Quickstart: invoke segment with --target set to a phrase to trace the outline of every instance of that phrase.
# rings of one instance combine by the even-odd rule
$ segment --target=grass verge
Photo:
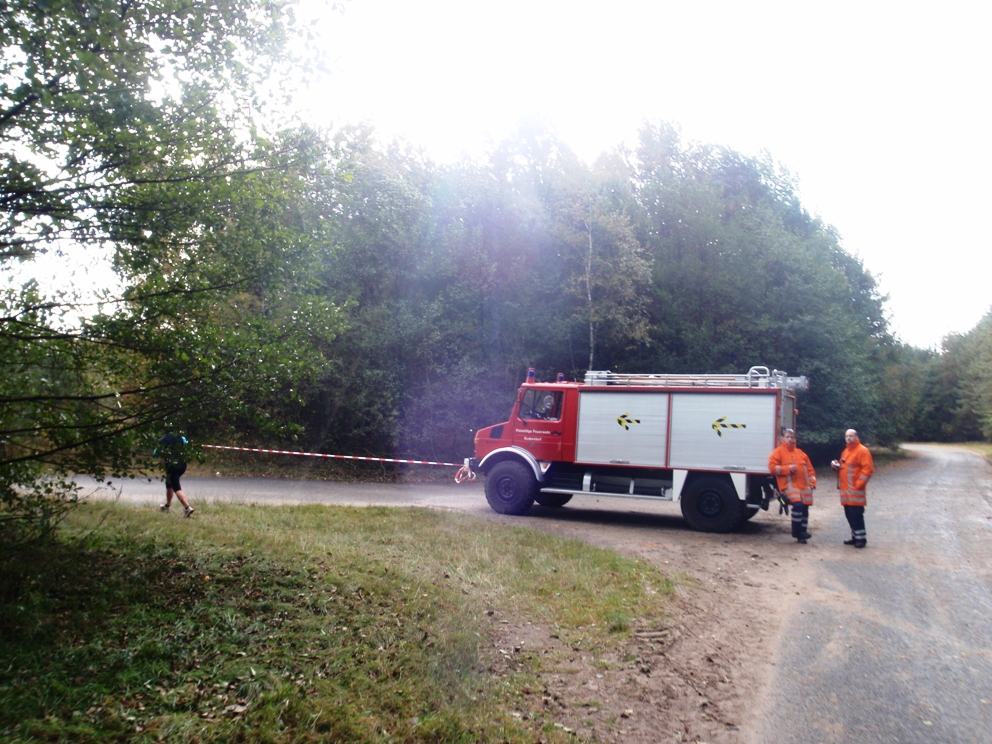
[[[534,692],[544,656],[522,653],[509,660],[493,651],[500,620],[544,625],[571,647],[605,647],[620,642],[635,621],[662,616],[672,584],[654,568],[581,543],[459,515],[432,511],[306,507],[202,506],[193,520],[120,505],[88,503],[72,514],[56,542],[0,557],[0,739],[7,741],[143,741],[552,742],[568,740]]]
[[[900,446],[895,446],[890,448],[872,447],[871,450],[873,461],[876,467],[886,465],[905,460],[909,457],[909,453]]]
[[[198,476],[212,476],[218,474],[236,477],[263,477],[286,478],[301,480],[330,480],[348,482],[379,482],[383,483],[404,482],[450,482],[454,477],[457,467],[427,466],[391,463],[356,461],[291,455],[215,450],[204,450],[204,463],[189,462],[187,474]]]

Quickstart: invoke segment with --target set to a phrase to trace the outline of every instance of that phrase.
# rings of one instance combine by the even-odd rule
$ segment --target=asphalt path
[[[194,477],[183,475],[180,482],[192,505],[198,510],[222,503],[280,505],[319,504],[357,506],[414,507],[445,509],[474,514],[499,521],[515,521],[520,519],[499,516],[489,507],[484,494],[482,476],[475,482],[455,483],[453,479],[449,482],[379,484],[240,477]],[[569,504],[568,516],[588,514],[594,521],[601,512],[603,520],[629,514],[636,519],[656,515],[682,523],[679,504],[639,498],[606,498],[578,495]],[[102,484],[87,476],[77,476],[74,480],[80,487],[79,496],[84,499],[114,500],[132,505],[155,506],[164,502],[165,488],[163,478],[126,478]],[[534,515],[562,517],[563,511],[545,509],[535,505]]]
[[[911,445],[912,459],[886,467],[869,483],[866,516],[868,547],[862,551],[847,547],[837,558],[809,559],[809,588],[786,620],[756,740],[783,744],[821,742],[992,743],[992,466],[977,453],[932,446]],[[816,522],[815,538],[821,542],[844,540],[850,532],[839,508],[824,511],[827,517]]]
[[[210,504],[221,503],[281,505],[328,504],[355,506],[426,507],[485,513],[490,511],[483,492],[481,478],[475,483],[443,483],[378,484],[268,478],[224,477],[194,477],[185,475],[180,479],[183,490],[194,507],[209,509]],[[89,477],[81,476],[74,480],[81,487],[80,497],[92,499],[116,499],[122,503],[153,506],[164,503],[165,489],[163,478],[128,478],[101,484]]]

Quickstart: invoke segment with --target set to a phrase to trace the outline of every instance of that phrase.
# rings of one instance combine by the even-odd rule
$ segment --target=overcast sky
[[[444,163],[465,154],[478,158],[529,115],[543,118],[571,148],[587,160],[633,136],[643,120],[678,123],[686,140],[729,146],[749,155],[765,151],[798,178],[803,205],[840,231],[845,249],[861,258],[880,283],[894,331],[902,340],[920,346],[936,346],[947,333],[969,331],[992,306],[990,239],[986,226],[992,194],[989,97],[992,44],[988,39],[992,14],[987,3],[910,3],[614,2],[346,0],[343,13],[330,11],[322,0],[303,0],[323,17],[318,26],[331,59],[331,76],[305,99],[310,115],[320,124],[372,123],[384,140],[399,135]]]

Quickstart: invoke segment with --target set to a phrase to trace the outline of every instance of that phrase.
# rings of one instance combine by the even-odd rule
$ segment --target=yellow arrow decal
[[[731,424],[725,423],[726,415],[713,422],[712,427],[715,432],[718,436],[722,437],[722,429],[746,429],[746,424]]]
[[[618,424],[628,431],[630,425],[640,423],[639,419],[631,419],[628,413],[624,413],[616,419]]]

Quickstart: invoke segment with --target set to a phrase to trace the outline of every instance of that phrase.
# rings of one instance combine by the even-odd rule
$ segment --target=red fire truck
[[[657,375],[589,371],[582,382],[536,382],[533,369],[519,391],[508,421],[477,431],[472,465],[486,476],[485,493],[490,506],[499,513],[525,515],[535,501],[545,507],[563,507],[576,493],[680,502],[683,516],[695,530],[727,533],[768,505],[773,494],[767,460],[783,428],[795,428],[797,391],[808,389],[806,377],[789,377],[785,372],[754,366],[745,374]]]

